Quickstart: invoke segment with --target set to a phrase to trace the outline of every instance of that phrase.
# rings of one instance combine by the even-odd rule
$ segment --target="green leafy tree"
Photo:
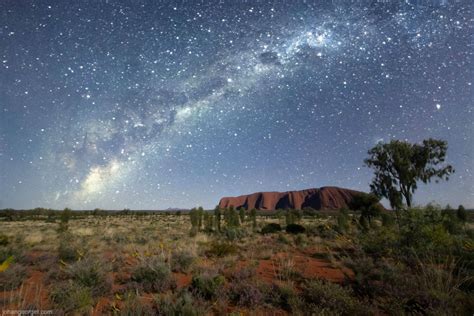
[[[242,208],[239,208],[239,213],[240,223],[243,224],[245,220],[245,212],[244,208],[240,207]]]
[[[67,208],[66,208],[61,212],[60,219],[59,228],[59,232],[64,232],[68,230],[68,224],[71,217],[72,213],[71,209]]]
[[[353,209],[361,212],[361,217],[364,217],[370,224],[372,219],[379,216],[383,210],[383,207],[379,204],[380,198],[373,194],[363,194],[359,194],[354,197],[349,206]]]
[[[192,227],[191,230],[192,233],[196,233],[199,229],[199,211],[195,208],[194,208],[190,210],[189,214]]]
[[[371,185],[372,192],[378,196],[388,198],[393,209],[401,209],[403,205],[403,198],[409,208],[412,204],[412,196],[416,189],[419,181],[426,183],[430,182],[432,178],[436,178],[448,180],[450,174],[454,173],[454,168],[450,165],[445,164],[447,148],[447,142],[430,138],[422,142],[422,144],[412,144],[405,141],[393,140],[389,143],[380,143],[368,151],[369,157],[363,161],[367,166],[375,170],[375,175]]]
[[[456,212],[457,218],[463,223],[465,223],[467,220],[467,213],[463,205],[459,205],[459,206]]]
[[[233,206],[230,206],[229,209],[226,210],[225,215],[225,220],[228,227],[238,227],[240,224],[239,220],[239,216]]]
[[[251,222],[252,220],[252,225],[253,229],[256,229],[257,225],[257,223],[256,216],[257,212],[255,208],[253,208],[252,210],[251,208],[250,214]]]
[[[200,207],[197,209],[198,225],[198,229],[199,231],[202,227],[203,223],[203,219],[204,211],[202,207]]]
[[[221,231],[221,223],[222,213],[219,207],[220,206],[216,206],[214,210],[214,214],[216,225],[218,231]]]

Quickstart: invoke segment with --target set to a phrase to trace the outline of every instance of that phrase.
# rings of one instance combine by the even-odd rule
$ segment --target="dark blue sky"
[[[217,1],[202,3],[151,1],[24,1],[2,0],[0,6],[0,207],[29,208],[40,206],[56,208],[157,209],[172,207],[214,206],[224,196],[271,190],[282,191],[332,185],[367,191],[373,172],[362,165],[368,149],[380,141],[399,139],[418,142],[429,136],[449,141],[448,160],[457,170],[449,182],[421,187],[415,194],[415,203],[437,202],[443,204],[474,206],[473,153],[473,26],[472,1],[332,1]]]

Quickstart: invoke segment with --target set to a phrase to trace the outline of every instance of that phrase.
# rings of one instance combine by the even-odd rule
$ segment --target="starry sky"
[[[209,1],[1,0],[0,7],[0,208],[69,207],[76,209],[164,209],[170,207],[214,207],[221,197],[261,191],[283,191],[332,185],[368,191],[373,172],[362,164],[368,150],[378,142],[399,139],[417,142],[429,137],[448,140],[448,160],[457,170],[448,182],[420,187],[413,198],[417,204],[433,202],[474,207],[473,152],[474,145],[473,110],[473,4],[471,0],[360,1]]]

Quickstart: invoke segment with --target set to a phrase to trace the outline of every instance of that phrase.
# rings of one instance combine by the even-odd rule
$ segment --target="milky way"
[[[272,1],[173,2],[155,1],[21,1],[5,0],[0,2],[0,207],[29,208],[39,206],[56,208],[159,209],[170,207],[215,206],[221,196],[242,194],[257,191],[286,190],[333,185],[367,191],[373,173],[362,164],[368,149],[380,141],[399,139],[417,142],[429,137],[445,139],[449,143],[448,160],[457,170],[449,182],[420,187],[414,202],[474,206],[473,153],[473,21],[471,1]]]

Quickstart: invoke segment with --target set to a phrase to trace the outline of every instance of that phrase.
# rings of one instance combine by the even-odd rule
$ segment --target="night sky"
[[[421,186],[413,197],[418,204],[434,201],[441,204],[474,206],[473,43],[473,0],[403,1],[268,1],[131,1],[1,0],[0,10],[0,208],[69,207],[76,209],[164,209],[170,207],[214,207],[221,197],[264,191],[283,191],[332,185],[368,191],[373,172],[362,164],[368,150],[378,142],[399,139],[415,142],[431,137],[448,140],[448,160],[457,170],[448,182]]]

